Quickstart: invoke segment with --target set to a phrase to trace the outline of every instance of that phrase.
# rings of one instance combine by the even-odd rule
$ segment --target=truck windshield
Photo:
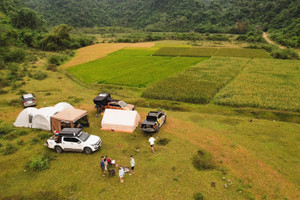
[[[82,131],[78,136],[78,137],[80,140],[85,142],[89,137],[90,135]]]
[[[125,102],[121,101],[118,103],[123,107],[125,107],[127,104]]]

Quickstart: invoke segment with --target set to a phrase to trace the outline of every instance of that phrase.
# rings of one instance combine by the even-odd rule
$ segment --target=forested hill
[[[260,26],[263,30],[287,28],[292,24],[297,24],[296,20],[300,18],[300,4],[299,0],[223,0],[121,0],[27,0],[22,0],[25,4],[42,14],[51,26],[63,23],[77,27],[110,26],[122,26],[136,28],[143,28],[150,31],[185,31],[212,32],[235,32],[243,31],[244,26]],[[236,30],[237,24],[240,29]]]

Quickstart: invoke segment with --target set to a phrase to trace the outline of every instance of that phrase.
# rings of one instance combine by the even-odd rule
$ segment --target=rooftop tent
[[[60,109],[61,111],[66,109],[69,108],[74,108],[72,105],[66,102],[59,102],[61,103],[57,103],[54,107]]]
[[[83,118],[86,118],[88,125],[88,112],[83,110],[71,108],[68,108],[52,116],[51,117],[51,129],[53,132],[56,131],[60,132],[62,128],[65,124],[68,124],[69,128],[74,128],[76,122]]]
[[[95,104],[100,106],[105,105],[109,102],[113,100],[112,99],[109,93],[101,93],[96,97],[95,97],[93,101],[94,101]]]
[[[56,114],[57,113],[61,111],[61,109],[54,107],[46,107],[38,110],[33,117],[32,124],[32,128],[34,128],[46,130],[51,130],[50,119],[51,116]]]
[[[132,133],[136,128],[138,125],[140,120],[140,116],[137,111],[120,110],[112,109],[106,109],[101,123],[102,126],[101,130],[106,130],[122,132],[128,132]]]
[[[32,123],[32,119],[36,112],[37,114],[38,110],[37,108],[33,108],[29,107],[31,108],[27,108],[22,111],[18,116],[15,122],[14,121],[14,126],[17,127],[31,127]]]

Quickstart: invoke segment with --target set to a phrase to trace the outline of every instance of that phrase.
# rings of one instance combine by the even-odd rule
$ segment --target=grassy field
[[[23,108],[18,102],[21,91],[34,92],[37,99],[37,107],[50,106],[62,101],[72,103],[75,107],[87,110],[89,114],[90,128],[84,128],[88,133],[100,136],[104,143],[100,150],[90,155],[79,153],[67,153],[57,154],[43,145],[49,132],[22,128],[18,128],[7,134],[0,133],[0,199],[14,200],[29,199],[101,199],[193,199],[194,194],[201,192],[205,199],[250,199],[300,199],[300,173],[299,169],[300,157],[300,142],[299,137],[300,124],[259,119],[254,118],[251,113],[244,108],[221,106],[212,104],[200,105],[162,100],[146,100],[140,97],[143,88],[120,86],[101,84],[91,87],[85,87],[68,78],[63,68],[56,72],[45,70],[44,61],[40,60],[28,69],[41,71],[47,74],[47,78],[43,80],[35,80],[27,75],[23,77],[24,83],[17,89],[10,87],[5,89],[9,93],[0,95],[0,131],[5,127],[10,127]],[[251,80],[270,80],[270,76],[275,77],[275,83],[288,90],[293,83],[299,86],[297,61],[286,61],[267,59],[257,59],[214,57],[189,68],[180,69],[178,74],[170,77],[178,77],[184,74],[194,80],[205,82],[215,82],[214,87],[209,87],[201,92],[216,91],[225,86],[220,92],[227,90],[225,85],[230,82],[228,86],[232,87],[251,75]],[[166,138],[171,141],[165,146],[155,145],[156,153],[152,155],[148,141],[149,136],[138,129],[132,134],[104,131],[100,130],[101,119],[95,117],[95,112],[92,100],[100,92],[110,92],[113,97],[129,102],[145,101],[144,107],[136,106],[143,120],[149,110],[154,110],[160,105],[167,105],[171,104],[181,109],[189,108],[184,112],[167,110],[168,120],[158,133],[159,139]],[[101,155],[108,155],[114,159],[121,165],[130,166],[129,156],[134,155],[136,164],[136,173],[132,176],[125,175],[123,185],[119,181],[118,176],[101,176],[100,159]],[[199,149],[211,153],[216,166],[213,170],[197,170],[193,165],[193,159]],[[45,154],[51,158],[49,168],[41,171],[31,171],[25,166],[29,161]],[[124,61],[129,57],[124,49],[116,53]],[[15,152],[5,155],[10,148],[11,143]],[[138,57],[144,58],[144,51],[142,51]],[[298,91],[291,89],[295,94],[297,98]],[[264,111],[256,108],[255,112]],[[172,86],[180,89],[179,85]],[[273,86],[275,92],[278,87]],[[253,122],[248,122],[251,117]],[[278,82],[279,78],[284,81]],[[211,186],[214,181],[215,187]]]
[[[217,50],[217,48],[197,48],[179,47],[165,47],[161,48],[155,52],[154,52],[153,56],[174,56],[191,57],[211,57]]]
[[[215,97],[214,102],[218,104],[234,106],[243,106],[283,110],[300,111],[300,74],[299,61],[274,60],[266,59],[253,59],[247,66],[244,71],[237,76],[234,81],[233,81],[220,91]]]
[[[271,57],[266,51],[262,49],[258,49],[236,48],[221,48],[213,55],[217,56],[228,57],[238,57],[255,58],[271,58]]]
[[[141,87],[145,87],[149,84],[170,76],[175,74],[205,59],[203,58],[192,58],[170,57],[152,57],[154,50],[121,50],[111,54],[105,58],[68,68],[68,71],[75,75],[80,80],[87,83],[96,83],[113,84],[130,86]]]
[[[239,73],[250,59],[232,58],[221,58],[215,57],[200,63],[193,67],[189,68],[182,72],[174,76],[160,81],[147,87],[143,95],[143,97],[156,99],[160,99],[178,101],[193,103],[208,103],[213,96],[217,93],[219,89],[223,87]]]

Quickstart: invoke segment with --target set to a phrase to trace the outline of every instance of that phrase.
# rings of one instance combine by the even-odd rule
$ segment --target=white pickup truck
[[[87,154],[90,154],[100,148],[102,144],[100,137],[94,135],[90,135],[82,131],[82,129],[78,128],[64,128],[61,132],[47,140],[45,144],[44,145],[50,148],[55,150],[57,153],[61,153],[64,151],[76,151],[83,152]]]

